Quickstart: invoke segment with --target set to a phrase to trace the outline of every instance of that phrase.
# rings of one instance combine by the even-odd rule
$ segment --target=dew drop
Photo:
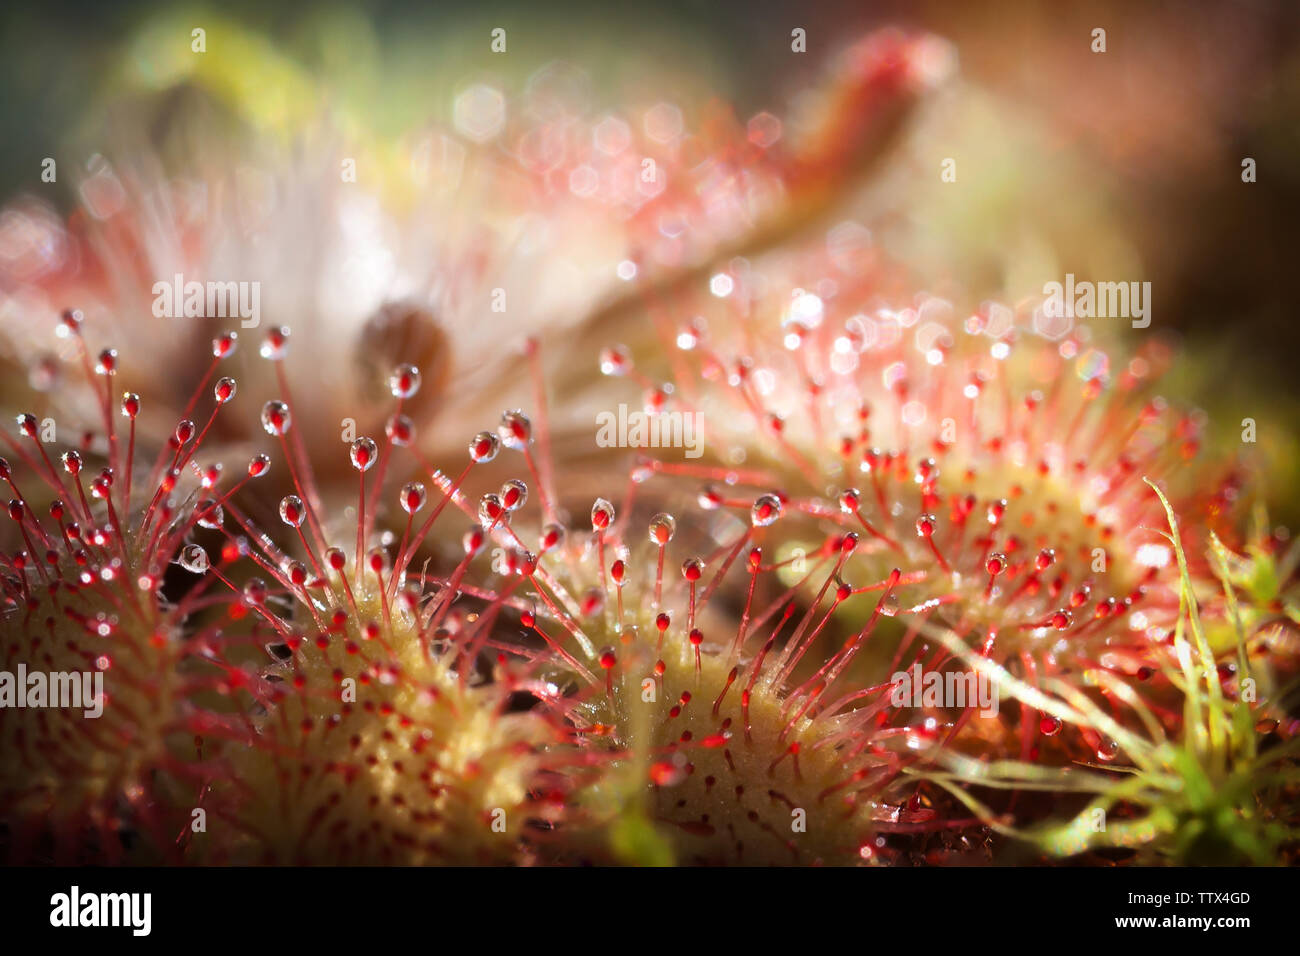
[[[287,560],[284,566],[284,570],[292,584],[298,587],[302,587],[306,583],[308,572],[306,567],[302,562],[295,560]]]
[[[62,313],[59,325],[56,330],[56,334],[62,338],[80,334],[80,328],[84,320],[84,315],[80,309],[68,309]]]
[[[503,484],[500,493],[500,500],[507,511],[514,512],[523,507],[527,500],[528,490],[526,483],[518,479],[510,479]]]
[[[524,450],[531,439],[531,422],[520,410],[505,411],[498,426],[498,433],[503,444],[513,450]]]
[[[672,539],[676,530],[676,521],[672,515],[665,513],[659,513],[652,518],[649,525],[649,538],[652,543],[662,546],[668,544]]]
[[[279,326],[269,330],[259,349],[261,357],[274,361],[283,359],[287,351],[287,347],[290,331],[287,327]]]
[[[686,351],[695,349],[698,345],[701,337],[700,327],[694,323],[690,323],[683,326],[676,336],[676,344],[679,349]]]
[[[219,358],[224,358],[230,356],[236,350],[238,338],[237,333],[230,332],[213,339],[212,348],[214,357]]]
[[[209,568],[209,558],[203,547],[197,544],[187,544],[181,549],[178,560],[181,567],[194,574],[204,574]]]
[[[291,411],[287,403],[279,400],[271,400],[264,405],[261,414],[262,425],[267,434],[275,436],[282,436],[288,432],[292,423]]]
[[[389,387],[392,394],[395,398],[406,399],[413,397],[419,390],[421,383],[421,374],[415,366],[410,364],[401,364],[389,376]]]
[[[1007,503],[1006,499],[999,499],[990,503],[986,510],[986,517],[989,524],[995,526],[999,524],[1005,514]]]
[[[600,531],[606,529],[613,523],[615,516],[614,506],[607,500],[603,498],[597,498],[592,507],[591,514],[591,520],[593,531]]]
[[[1044,716],[1040,719],[1039,728],[1041,733],[1045,736],[1056,736],[1060,731],[1062,726],[1062,722],[1058,717],[1049,714]]]
[[[300,527],[305,517],[305,509],[302,501],[298,496],[290,494],[283,497],[279,505],[279,514],[281,519],[286,525],[296,528]]]
[[[512,572],[524,577],[529,577],[535,573],[537,565],[536,555],[525,549],[515,549],[511,556]]]
[[[584,593],[579,603],[579,609],[581,616],[588,618],[596,616],[603,611],[605,604],[605,596],[602,588],[592,587]]]
[[[643,401],[644,413],[651,415],[656,415],[664,412],[670,395],[672,394],[673,387],[670,383],[647,390]]]
[[[479,503],[478,516],[480,524],[486,529],[492,528],[501,521],[506,512],[502,499],[498,495],[489,493],[482,496]]]
[[[270,465],[270,457],[264,453],[259,453],[252,458],[249,463],[248,470],[249,476],[255,478],[260,477],[268,472]]]
[[[214,387],[214,398],[219,405],[223,405],[232,400],[236,393],[237,387],[235,379],[231,377],[221,377]]]
[[[410,445],[414,438],[414,425],[410,418],[403,414],[395,414],[388,419],[385,425],[385,433],[391,444],[397,447],[405,447]]]
[[[425,486],[418,482],[410,482],[403,486],[400,493],[400,503],[403,510],[412,515],[421,510],[427,500],[427,492]]]
[[[378,450],[375,442],[367,437],[360,437],[353,442],[350,448],[350,457],[353,467],[363,473],[373,467],[378,457]]]
[[[243,595],[246,602],[251,605],[262,605],[265,601],[267,597],[267,585],[262,579],[254,577],[250,579],[245,585],[243,589]]]
[[[780,499],[775,494],[763,494],[756,499],[751,509],[751,524],[756,527],[764,527],[772,525],[781,515],[782,507]]]
[[[197,503],[196,508],[196,521],[198,525],[208,530],[220,530],[224,523],[224,509],[220,503],[210,499]]]
[[[599,365],[602,374],[609,376],[621,376],[626,374],[631,366],[630,352],[626,346],[620,344],[603,348],[600,354]]]
[[[476,463],[483,463],[492,461],[498,454],[500,446],[500,439],[491,432],[483,431],[476,435],[469,444],[468,449],[471,459]]]

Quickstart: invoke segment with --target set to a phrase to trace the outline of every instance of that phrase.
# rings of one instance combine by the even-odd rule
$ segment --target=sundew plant
[[[323,13],[299,21],[144,6],[98,39],[85,103],[52,93],[48,120],[7,166],[0,230],[0,595],[0,858],[13,864],[316,865],[1276,865],[1294,862],[1300,839],[1300,547],[1292,542],[1295,409],[1271,396],[1275,356],[1236,356],[1231,385],[1214,376],[1217,344],[1197,327],[1196,281],[1164,260],[1195,255],[1188,238],[1165,238],[1142,121],[1184,129],[1139,95],[1101,148],[1075,147],[1092,93],[998,85],[978,26],[797,14],[754,18],[740,40],[676,18],[584,48],[535,9],[494,22]],[[1187,149],[1218,203],[1255,202],[1270,172],[1209,124]],[[1022,54],[1042,69],[1055,56],[1105,76],[1129,61],[1068,16]],[[402,32],[436,34],[437,62],[414,55]],[[681,40],[687,54],[673,70],[660,54]],[[1231,320],[1250,329],[1258,299]]]

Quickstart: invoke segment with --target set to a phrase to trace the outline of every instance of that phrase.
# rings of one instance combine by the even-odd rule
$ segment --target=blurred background
[[[597,111],[629,102],[673,101],[687,110],[721,98],[742,121],[767,109],[784,116],[817,81],[842,46],[871,29],[889,25],[932,32],[952,43],[958,71],[921,113],[886,168],[839,199],[837,217],[867,221],[877,239],[935,287],[1016,301],[1039,293],[1043,282],[1070,273],[1102,279],[1152,281],[1153,331],[1183,338],[1188,349],[1168,387],[1207,409],[1216,441],[1238,443],[1243,417],[1257,420],[1273,518],[1295,524],[1300,394],[1293,369],[1300,346],[1293,280],[1300,193],[1300,4],[1284,0],[1058,3],[827,0],[810,6],[767,0],[659,0],[653,3],[407,2],[289,5],[237,0],[210,7],[132,0],[126,2],[10,4],[0,16],[0,200],[32,193],[68,213],[77,201],[75,175],[46,186],[39,178],[43,157],[79,168],[121,134],[123,114],[148,147],[166,153],[169,118],[201,99],[262,132],[288,135],[299,120],[326,111],[346,129],[383,141],[428,123],[452,126],[456,91],[480,76],[523,87],[539,78],[568,84]],[[227,55],[198,59],[174,39],[201,25]],[[490,29],[506,28],[510,53],[496,58],[487,50]],[[791,54],[790,30],[807,30],[807,53]],[[940,182],[939,163],[956,159],[957,184]],[[1242,183],[1242,161],[1256,162],[1257,183]],[[1097,28],[1105,30],[1105,53],[1092,52]]]

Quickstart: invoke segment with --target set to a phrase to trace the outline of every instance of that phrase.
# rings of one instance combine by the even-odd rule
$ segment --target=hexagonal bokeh
[[[467,88],[456,96],[453,112],[453,120],[456,130],[474,142],[483,143],[499,135],[505,125],[506,111],[506,101],[501,91],[487,84],[479,83]]]

